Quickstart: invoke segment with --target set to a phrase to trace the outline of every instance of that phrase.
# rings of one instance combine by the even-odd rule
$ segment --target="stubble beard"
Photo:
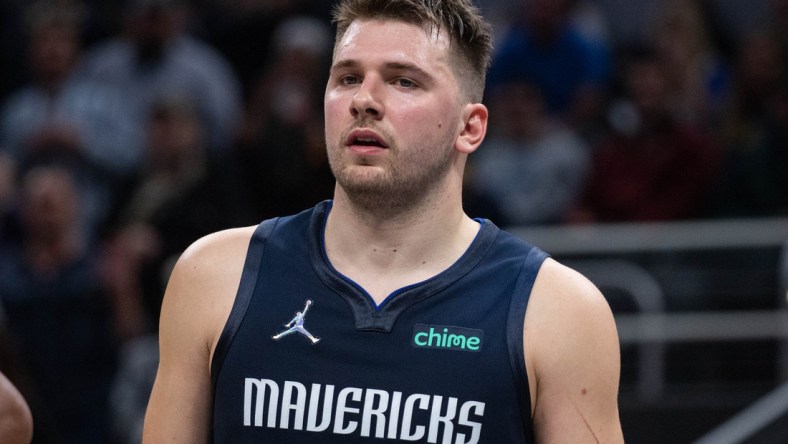
[[[429,156],[423,154],[435,147],[424,147],[425,151],[415,150],[405,155],[394,145],[387,149],[392,150],[384,167],[380,168],[357,163],[352,164],[342,152],[344,148],[340,146],[329,151],[329,164],[338,184],[342,189],[353,207],[359,212],[372,216],[390,219],[405,217],[426,206],[434,199],[441,198],[439,190],[451,170],[452,160],[452,151],[449,147],[443,146],[439,153]]]

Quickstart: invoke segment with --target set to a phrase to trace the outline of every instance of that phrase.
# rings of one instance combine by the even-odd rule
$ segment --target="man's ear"
[[[464,126],[457,139],[454,147],[459,151],[466,154],[472,153],[479,147],[484,139],[487,130],[488,112],[486,106],[480,103],[473,103],[465,106],[463,113],[463,120]]]

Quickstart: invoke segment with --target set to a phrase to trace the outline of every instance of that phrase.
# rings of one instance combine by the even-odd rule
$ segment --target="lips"
[[[378,148],[385,149],[389,147],[384,138],[374,131],[366,129],[358,129],[351,131],[346,140],[347,146],[351,147],[374,148]]]

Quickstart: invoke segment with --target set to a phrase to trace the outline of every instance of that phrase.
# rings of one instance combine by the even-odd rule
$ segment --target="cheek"
[[[330,110],[331,112],[337,109],[340,102],[340,96],[336,93],[331,90],[327,90],[324,96],[324,111],[328,114]]]
[[[341,105],[335,100],[329,100],[327,96],[324,106],[325,133],[327,138],[336,135],[340,130],[338,123],[340,122],[343,115]]]
[[[409,125],[409,130],[405,131],[406,137],[411,137],[434,142],[443,141],[448,137],[455,126],[451,117],[452,110],[448,108],[433,108],[429,109],[415,109],[401,117],[403,123]]]
[[[327,142],[333,142],[333,136],[339,131],[333,128],[337,125],[333,123],[333,119],[326,113],[324,123],[324,134]]]
[[[454,128],[457,116],[457,105],[453,101],[445,99],[431,103],[426,106],[416,106],[411,109],[410,118],[419,125],[422,131],[429,132],[439,131],[444,133],[451,128]]]

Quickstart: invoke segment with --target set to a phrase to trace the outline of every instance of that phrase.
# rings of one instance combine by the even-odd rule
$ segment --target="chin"
[[[341,185],[354,188],[359,187],[365,188],[370,187],[374,187],[380,183],[390,181],[386,173],[382,167],[373,165],[363,164],[346,164],[339,166],[332,163],[331,169],[337,181]]]

